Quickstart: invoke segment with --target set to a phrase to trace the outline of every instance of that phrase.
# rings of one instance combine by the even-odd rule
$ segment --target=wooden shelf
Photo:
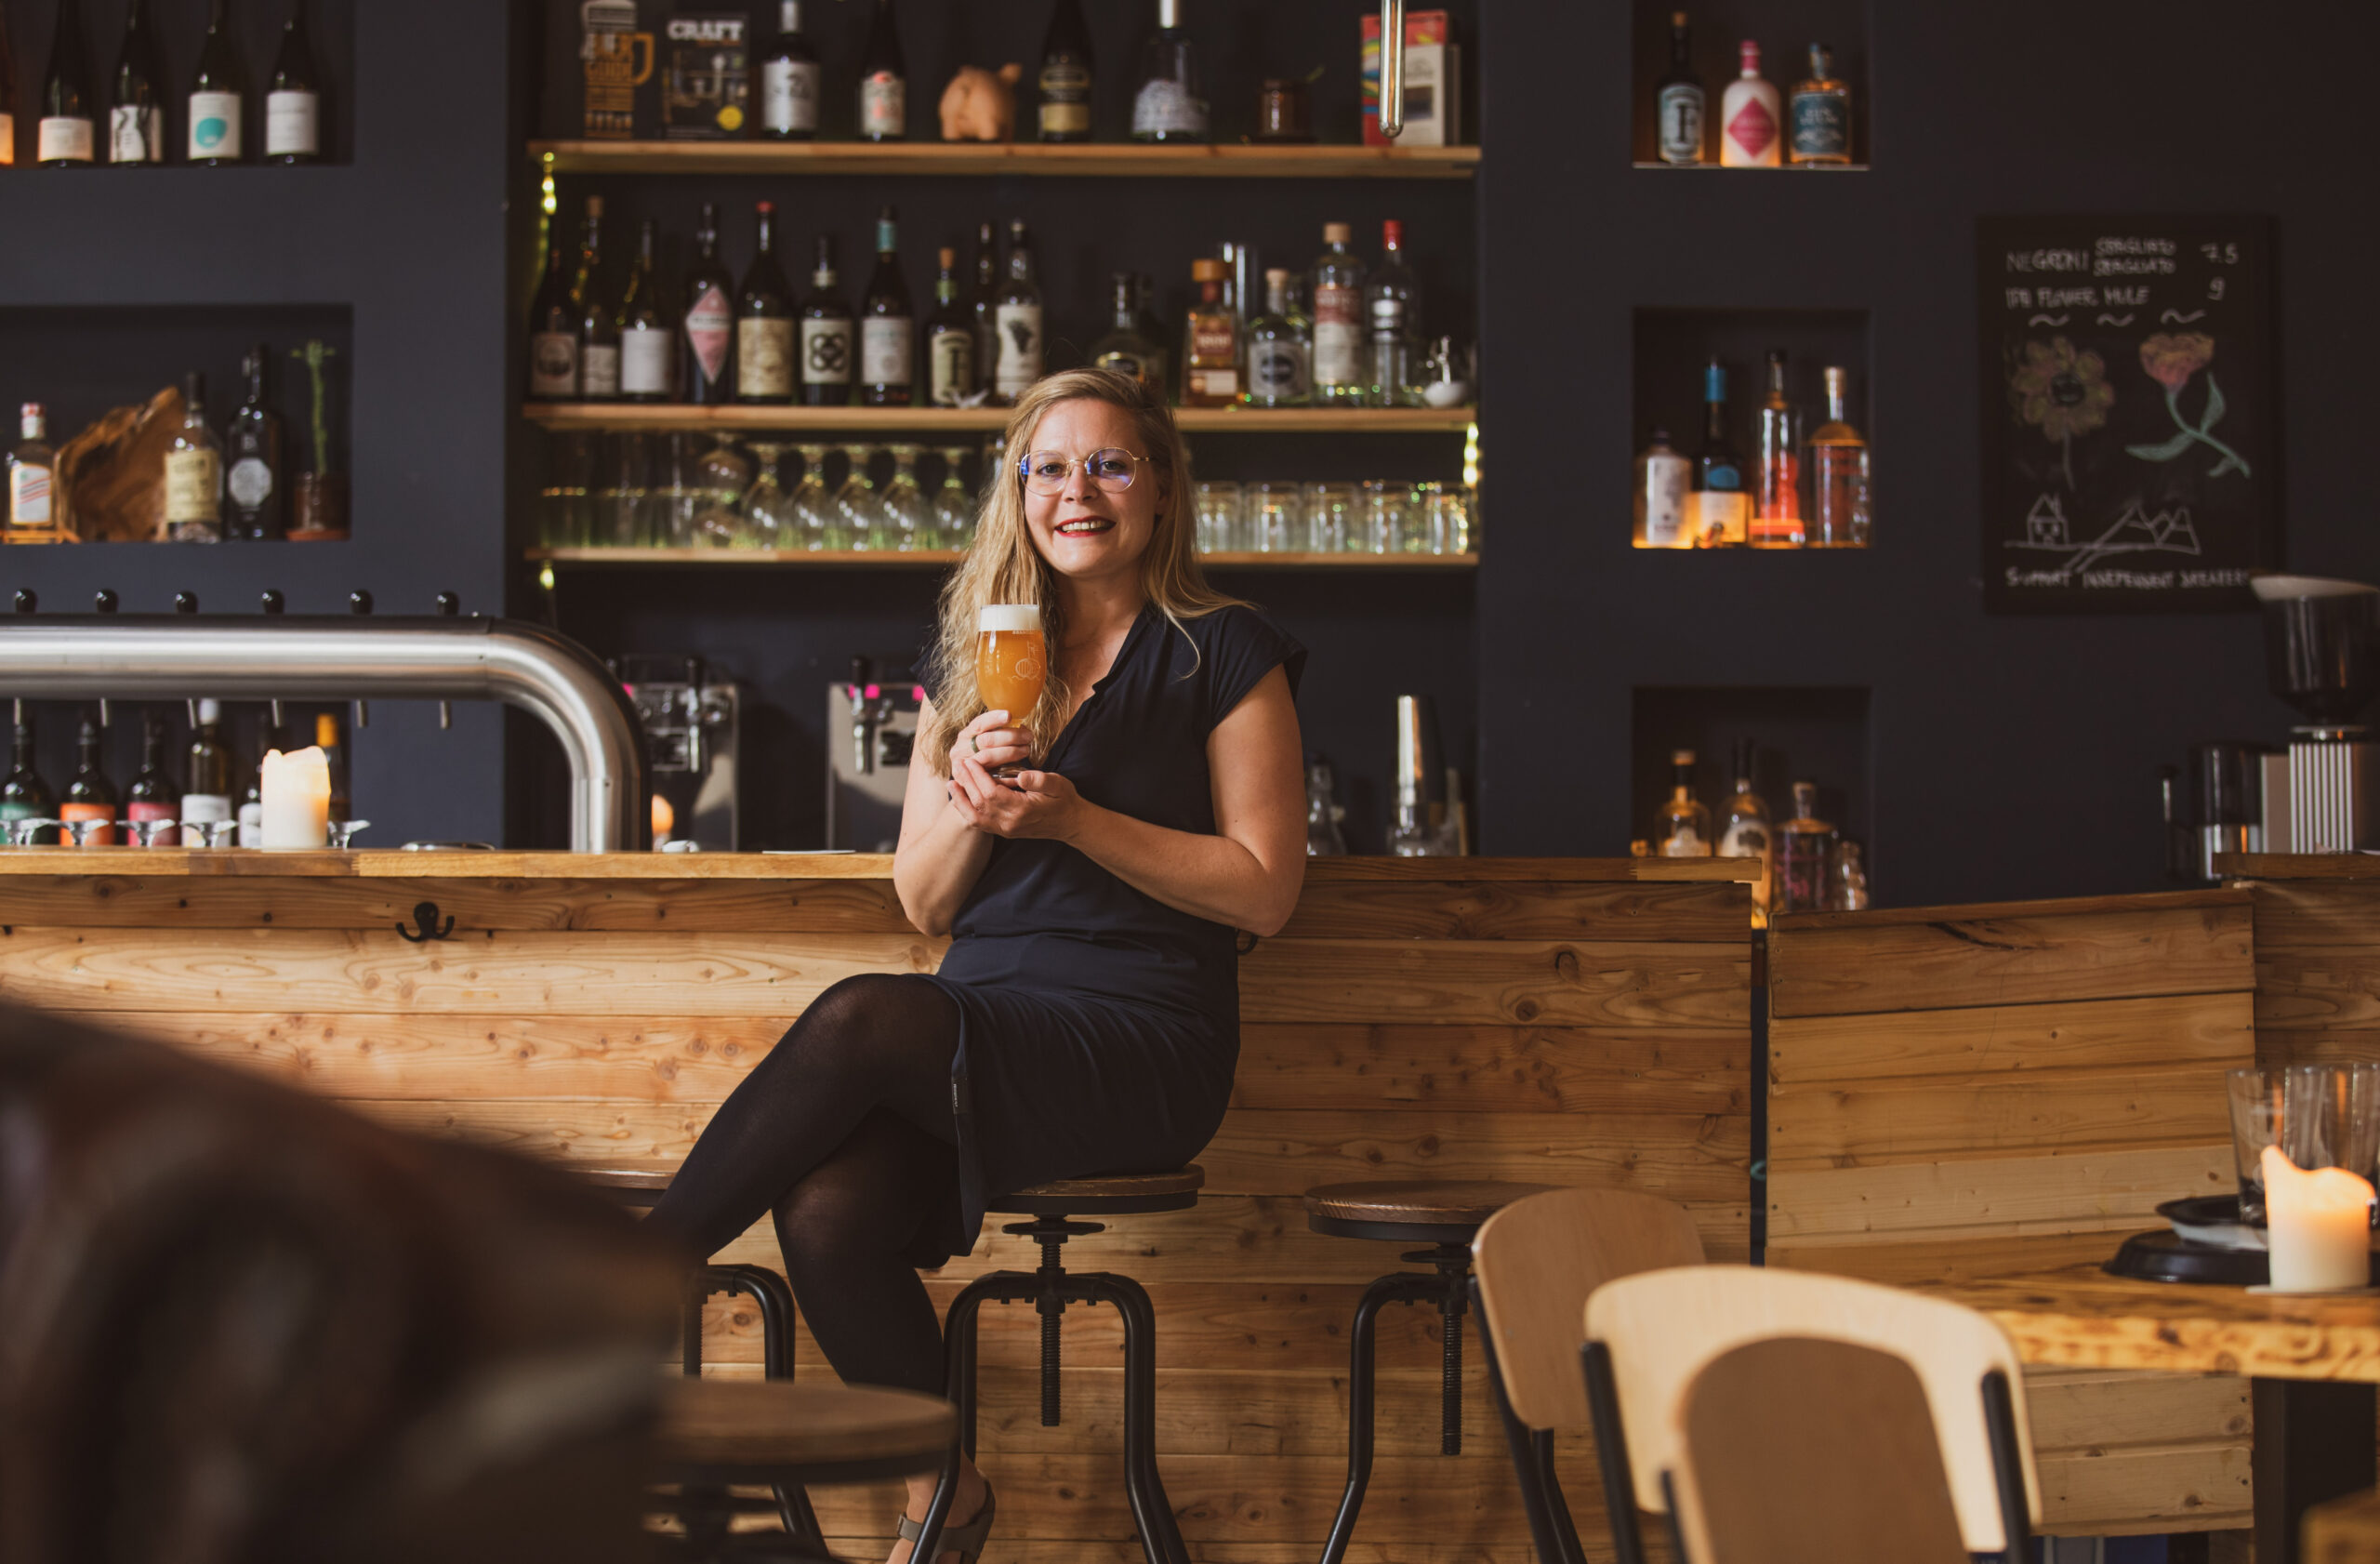
[[[653,404],[527,404],[522,412],[529,420],[549,431],[806,432],[850,431],[884,433],[990,431],[1004,428],[1008,408],[982,408]],[[1476,420],[1475,407],[1449,408],[1179,408],[1173,413],[1178,426],[1188,432],[1308,433],[1465,433]]]
[[[1378,148],[1356,145],[1257,145],[1166,146],[1122,143],[840,142],[542,140],[530,142],[528,151],[545,171],[557,174],[641,174],[662,173],[849,176],[956,176],[1470,179],[1480,165],[1480,147]]]
[[[1864,164],[1785,164],[1773,167],[1737,167],[1711,162],[1690,165],[1674,165],[1658,161],[1635,161],[1631,166],[1636,169],[1686,173],[1717,171],[1731,174],[1801,173],[1823,173],[1871,172],[1871,166]]]
[[[524,550],[530,562],[567,565],[630,565],[728,567],[864,568],[906,570],[947,567],[964,557],[957,550],[836,552],[705,548],[541,547]],[[1204,554],[1201,562],[1210,569],[1380,571],[1458,571],[1476,568],[1477,555],[1312,553],[1288,554],[1230,552]]]

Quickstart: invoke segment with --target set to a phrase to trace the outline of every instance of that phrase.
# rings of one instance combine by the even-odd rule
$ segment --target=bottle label
[[[1067,60],[1044,66],[1038,74],[1038,130],[1044,138],[1088,135],[1091,126],[1091,73],[1086,64]]]
[[[800,132],[813,132],[817,129],[820,68],[815,62],[775,59],[763,64],[763,128],[772,133],[783,135]]]
[[[1716,490],[1707,488],[1693,495],[1696,541],[1699,547],[1742,546],[1748,542],[1751,515],[1751,496],[1739,490]]]
[[[41,162],[73,161],[88,162],[93,159],[94,126],[90,118],[46,117],[39,121],[37,130],[37,159]]]
[[[684,319],[687,339],[706,383],[715,383],[722,378],[733,337],[732,313],[724,291],[715,284],[707,286],[689,307]]]
[[[60,804],[56,816],[64,822],[89,821],[112,821],[117,817],[112,806],[99,803],[68,802]],[[83,845],[97,846],[117,845],[117,833],[112,825],[89,832]],[[71,842],[73,839],[69,832],[63,839]]]
[[[1778,127],[1774,113],[1757,94],[1746,95],[1726,126],[1726,134],[1746,161],[1762,162],[1774,156]]]
[[[1251,343],[1249,368],[1251,396],[1260,403],[1291,401],[1309,395],[1308,362],[1302,344],[1293,338],[1286,335]]]
[[[185,824],[205,824],[224,822],[233,819],[231,801],[228,795],[186,793],[181,798],[179,817]]]
[[[1699,164],[1703,159],[1705,96],[1700,86],[1688,84],[1675,84],[1660,88],[1658,99],[1658,142],[1660,160],[1674,165]]]
[[[125,817],[134,822],[177,821],[180,818],[173,804],[160,801],[134,800],[127,803]],[[180,841],[179,830],[157,830],[150,837],[149,845],[158,847],[178,846]],[[136,834],[132,840],[137,843],[139,839]]]
[[[587,343],[581,348],[581,365],[582,395],[590,400],[617,398],[621,390],[621,350],[618,345]]]
[[[113,165],[158,164],[164,161],[162,110],[153,106],[118,106],[110,111],[109,160]]]
[[[853,326],[848,319],[807,318],[800,323],[801,378],[803,385],[849,385],[852,379],[853,351]]]
[[[1100,354],[1094,361],[1094,367],[1129,377],[1149,384],[1154,384],[1150,363],[1141,355],[1126,351],[1112,351]]]
[[[189,95],[189,157],[194,160],[211,158],[236,160],[242,155],[241,129],[242,111],[241,95],[230,92],[201,91]]]
[[[666,327],[633,325],[623,332],[619,355],[619,391],[626,396],[667,396],[671,389],[674,334]]]
[[[1667,548],[1689,546],[1691,539],[1686,530],[1688,504],[1691,498],[1691,462],[1677,455],[1650,455],[1644,461],[1645,544],[1649,547]]]
[[[243,511],[255,511],[262,509],[271,496],[274,485],[272,469],[262,457],[248,456],[231,465],[226,477],[226,487],[233,505]]]
[[[1711,846],[1688,820],[1673,822],[1668,836],[1660,843],[1660,855],[1674,857],[1711,856]]]
[[[574,397],[577,392],[577,338],[571,333],[548,332],[534,334],[531,344],[531,395],[548,399]]]
[[[1144,82],[1135,97],[1132,129],[1134,136],[1180,136],[1204,138],[1208,129],[1208,104],[1191,93],[1182,81],[1160,77]]]
[[[860,86],[860,118],[862,135],[873,138],[898,138],[904,134],[906,126],[906,81],[888,71],[879,71],[864,78]]]
[[[1361,357],[1362,331],[1358,290],[1342,285],[1318,285],[1315,289],[1314,379],[1317,385],[1338,386],[1356,383],[1362,379]]]
[[[320,151],[319,127],[319,94],[304,90],[270,91],[266,98],[265,154],[269,157],[318,155]]]
[[[1043,312],[1040,304],[999,302],[995,309],[995,334],[1000,345],[995,388],[1003,396],[1012,397],[1030,387],[1043,373]]]
[[[8,519],[11,527],[45,527],[52,524],[54,478],[52,467],[30,462],[11,463],[9,473]]]
[[[1192,396],[1227,398],[1236,398],[1239,391],[1237,369],[1231,367],[1202,368],[1189,370],[1186,390]]]
[[[13,113],[0,111],[0,166],[9,166],[15,164],[16,136]]]
[[[1837,89],[1796,94],[1791,104],[1792,153],[1799,160],[1837,160],[1848,158],[1850,136],[1847,94]]]
[[[793,322],[781,318],[743,318],[736,322],[737,389],[739,396],[749,398],[783,398],[790,395],[792,385],[790,352],[793,339]]]
[[[974,343],[972,330],[962,327],[940,329],[929,336],[930,400],[936,405],[957,406],[974,391]]]
[[[165,489],[164,516],[167,524],[214,523],[219,520],[221,476],[219,455],[215,451],[201,449],[169,450],[165,460]]]
[[[1188,338],[1192,388],[1203,394],[1236,394],[1236,321],[1229,314],[1195,311],[1190,315]]]
[[[869,385],[910,386],[914,378],[914,323],[909,317],[865,317],[860,328],[861,381]]]

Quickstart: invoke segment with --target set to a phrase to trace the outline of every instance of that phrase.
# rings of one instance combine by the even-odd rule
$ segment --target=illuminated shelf
[[[1003,428],[1010,412],[1006,408],[885,407],[718,404],[526,404],[523,417],[548,431],[805,432],[853,431],[885,433],[991,431]],[[1475,423],[1477,409],[1469,406],[1451,408],[1178,408],[1173,412],[1177,426],[1190,432],[1464,433]]]
[[[706,548],[543,547],[524,550],[530,562],[566,565],[647,565],[667,566],[919,569],[947,567],[964,557],[957,550],[832,552]],[[1477,555],[1315,553],[1286,554],[1229,552],[1202,555],[1202,563],[1212,569],[1398,571],[1457,571],[1476,568]]]
[[[1479,166],[1482,150],[1475,146],[1435,148],[1378,148],[1356,145],[1264,145],[1158,146],[1127,142],[1066,144],[915,141],[853,142],[539,140],[528,143],[529,153],[546,170],[554,174],[676,173],[773,175],[1294,178],[1470,179]]]

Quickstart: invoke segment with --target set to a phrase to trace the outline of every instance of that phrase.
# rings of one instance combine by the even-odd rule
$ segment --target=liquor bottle
[[[1871,534],[1868,445],[1846,418],[1847,372],[1840,366],[1827,366],[1823,372],[1829,419],[1808,438],[1812,469],[1812,511],[1806,530],[1809,547],[1867,547]]]
[[[222,458],[220,443],[206,422],[204,404],[205,383],[204,375],[193,371],[184,377],[185,415],[165,455],[165,518],[168,537],[174,541],[213,543],[221,539]]]
[[[774,203],[756,203],[757,249],[738,292],[736,303],[736,399],[746,403],[789,403],[793,400],[795,328],[793,297],[774,252]]]
[[[16,126],[17,103],[15,62],[4,18],[0,18],[0,166],[12,166],[16,161]]]
[[[1741,546],[1749,541],[1752,507],[1742,463],[1728,438],[1726,414],[1726,371],[1715,358],[1707,364],[1705,372],[1706,429],[1702,446],[1696,458],[1693,547]]]
[[[1366,399],[1369,381],[1364,360],[1366,338],[1363,318],[1365,267],[1351,249],[1352,229],[1347,223],[1325,224],[1326,250],[1313,267],[1311,291],[1314,303],[1313,400],[1322,405],[1361,405]]]
[[[1294,311],[1289,271],[1276,268],[1265,271],[1266,304],[1264,312],[1248,325],[1248,386],[1244,400],[1248,405],[1265,407],[1302,406],[1311,400],[1311,347],[1306,321]]]
[[[580,245],[571,293],[576,337],[580,399],[590,402],[617,400],[620,392],[620,338],[616,316],[607,304],[602,275],[602,197],[589,196],[586,202]]]
[[[1196,258],[1191,265],[1196,297],[1187,312],[1183,338],[1185,349],[1182,405],[1197,407],[1229,406],[1238,402],[1241,387],[1238,361],[1238,321],[1223,296],[1226,264],[1219,258]]]
[[[1809,47],[1810,77],[1796,84],[1790,101],[1791,161],[1796,165],[1842,165],[1850,162],[1851,126],[1849,85],[1834,76],[1831,51],[1825,44],[1814,43]]]
[[[164,112],[165,94],[155,55],[153,30],[148,16],[147,0],[131,0],[117,61],[109,116],[108,162],[115,166],[152,166],[165,163]]]
[[[906,113],[906,66],[891,0],[873,0],[873,10],[861,61],[859,91],[859,134],[863,139],[876,141],[905,139]]]
[[[1753,780],[1754,746],[1748,740],[1738,741],[1734,748],[1734,790],[1721,815],[1716,856],[1759,860],[1759,877],[1752,884],[1752,926],[1765,927],[1771,899],[1774,865],[1774,833],[1767,806],[1755,789]]]
[[[1402,224],[1395,219],[1383,222],[1383,255],[1381,266],[1371,273],[1365,289],[1370,365],[1368,403],[1375,406],[1421,406],[1424,374],[1421,362],[1421,296],[1419,281],[1402,262]]]
[[[1726,167],[1775,167],[1780,164],[1779,100],[1777,89],[1760,75],[1760,47],[1754,40],[1743,40],[1740,45],[1740,77],[1728,85],[1723,98],[1721,119],[1721,163]]]
[[[1681,749],[1672,752],[1673,791],[1657,817],[1653,835],[1656,855],[1673,857],[1712,856],[1712,845],[1710,811],[1694,797],[1695,750]]]
[[[1632,541],[1635,548],[1685,549],[1693,547],[1696,539],[1688,519],[1694,464],[1673,446],[1667,429],[1655,427],[1646,449],[1636,457],[1633,493],[1633,523]]]
[[[350,766],[337,716],[327,711],[317,713],[315,720],[315,744],[324,754],[329,785],[328,817],[334,821],[345,821],[354,817],[350,790]]]
[[[914,311],[897,256],[897,210],[889,204],[880,209],[877,226],[877,259],[863,303],[859,332],[861,404],[869,406],[907,406],[913,398],[916,326]]]
[[[577,321],[566,271],[566,251],[559,234],[549,232],[547,273],[531,307],[529,325],[530,399],[545,401],[568,401],[576,396],[579,385]]]
[[[5,779],[0,779],[0,826],[20,820],[59,818],[53,795],[35,767],[35,728],[20,702],[13,734],[11,767]],[[34,830],[31,845],[55,845],[61,840],[59,828],[52,827]],[[0,842],[7,840],[6,833],[0,833]]]
[[[1692,65],[1690,28],[1685,11],[1672,14],[1671,68],[1657,86],[1657,150],[1661,162],[1683,167],[1704,163],[1705,91]]]
[[[1858,842],[1845,840],[1838,842],[1832,854],[1828,881],[1829,887],[1826,909],[1832,911],[1855,911],[1866,909],[1871,904],[1870,894],[1862,850]]]
[[[64,519],[55,477],[55,455],[47,441],[46,410],[40,403],[25,403],[20,409],[20,439],[7,457],[8,484],[6,540],[12,543],[51,541],[60,537]]]
[[[180,790],[165,772],[165,729],[163,720],[152,711],[144,718],[142,761],[126,793],[126,818],[135,823],[178,821]],[[153,828],[146,846],[175,846],[180,842],[178,829]],[[133,844],[141,844],[136,834]]]
[[[638,251],[615,319],[619,347],[619,391],[624,401],[651,404],[669,400],[676,360],[676,336],[662,291],[657,266],[658,223],[649,219],[640,221]]]
[[[94,159],[96,100],[92,93],[80,16],[81,0],[60,0],[49,58],[44,78],[37,131],[36,162],[45,166],[88,166]]]
[[[1110,329],[1091,346],[1091,365],[1136,378],[1160,398],[1168,397],[1165,351],[1143,331],[1140,321],[1138,280],[1132,272],[1116,272],[1111,275],[1112,313]]]
[[[1039,139],[1045,142],[1083,142],[1092,139],[1091,107],[1093,60],[1091,37],[1078,0],[1057,0],[1045,35],[1037,82],[1038,91],[1038,127]]]
[[[976,342],[972,312],[958,299],[957,249],[945,245],[937,251],[938,271],[934,293],[936,307],[926,326],[929,403],[938,406],[960,406],[977,389],[975,366]]]
[[[714,203],[701,205],[694,259],[686,280],[682,334],[685,346],[684,368],[680,391],[684,402],[714,406],[733,401],[734,382],[733,357],[734,281],[718,255],[718,208]]]
[[[1817,789],[1815,783],[1804,780],[1792,783],[1793,815],[1777,827],[1771,913],[1819,910],[1826,906],[1828,868],[1835,834],[1833,826],[1816,817]]]
[[[322,155],[321,119],[321,86],[304,20],[304,0],[291,0],[291,10],[267,86],[263,154],[267,162],[287,166],[313,163]]]
[[[79,845],[101,846],[117,844],[118,839],[113,822],[118,818],[116,791],[104,771],[100,758],[101,734],[98,722],[86,717],[82,723],[78,739],[78,766],[60,802],[56,817],[70,824],[80,821],[103,821],[109,824],[91,829]]]
[[[1044,367],[1043,308],[1026,222],[1012,219],[1009,225],[1008,278],[994,298],[994,326],[1001,347],[994,382],[994,402],[1008,404],[1042,376]]]
[[[260,343],[254,346],[242,362],[247,394],[227,422],[225,486],[229,511],[224,529],[228,540],[274,540],[284,536],[283,471],[284,429],[282,418],[267,404],[266,381],[267,347]]]
[[[806,140],[815,139],[818,124],[822,69],[817,55],[801,31],[800,0],[780,0],[778,34],[768,54],[760,61],[762,90],[762,135],[778,139]]]
[[[1134,140],[1158,142],[1202,141],[1208,139],[1209,107],[1201,94],[1197,52],[1179,26],[1179,0],[1157,0],[1158,26],[1143,48],[1140,75],[1134,100],[1132,133]]]
[[[999,347],[995,316],[998,287],[998,262],[994,224],[983,221],[977,230],[973,285],[966,302],[974,325],[976,339],[975,371],[979,385],[989,391],[995,383]]]
[[[229,822],[233,818],[230,782],[230,755],[221,736],[219,702],[205,698],[198,703],[198,720],[190,744],[186,787],[180,800],[179,817],[186,827]],[[201,846],[208,844],[204,832],[194,832],[185,845]]]
[[[807,405],[848,405],[852,399],[854,334],[851,310],[837,294],[839,281],[831,235],[820,234],[816,242],[816,263],[812,275],[812,292],[801,308],[800,326],[800,400]]]
[[[1316,757],[1308,766],[1306,775],[1308,856],[1346,856],[1348,849],[1341,825],[1346,811],[1335,802],[1335,778],[1329,761]]]
[[[287,752],[291,745],[285,730],[277,724],[267,723],[260,729],[255,749],[256,762],[247,771],[248,781],[236,812],[237,825],[236,844],[244,848],[261,848],[263,843],[261,786],[262,757],[272,751]]]
[[[244,87],[236,51],[227,23],[228,0],[210,0],[209,20],[199,55],[197,71],[189,98],[188,161],[196,166],[215,166],[240,162],[244,158],[243,129]]]
[[[1801,516],[1799,444],[1796,434],[1798,417],[1786,393],[1786,353],[1780,350],[1767,354],[1767,389],[1758,415],[1755,501],[1750,538],[1754,547],[1802,547],[1805,540]]]

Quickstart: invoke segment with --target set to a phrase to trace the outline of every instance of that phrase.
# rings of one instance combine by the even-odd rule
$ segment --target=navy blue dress
[[[946,1229],[931,1222],[908,1257],[929,1267],[972,1248],[988,1197],[1058,1178],[1172,1169],[1195,1160],[1219,1126],[1228,1101],[1238,1049],[1236,931],[1157,902],[1061,842],[1002,839],[956,916],[950,948],[933,981],[959,1005],[963,1029],[952,1073],[959,1136],[960,1189]],[[1295,694],[1306,651],[1259,611],[1231,606],[1173,627],[1155,606],[1144,606],[1105,675],[1083,701],[1042,763],[1093,803],[1163,828],[1214,834],[1209,735],[1276,665],[1283,668]]]

